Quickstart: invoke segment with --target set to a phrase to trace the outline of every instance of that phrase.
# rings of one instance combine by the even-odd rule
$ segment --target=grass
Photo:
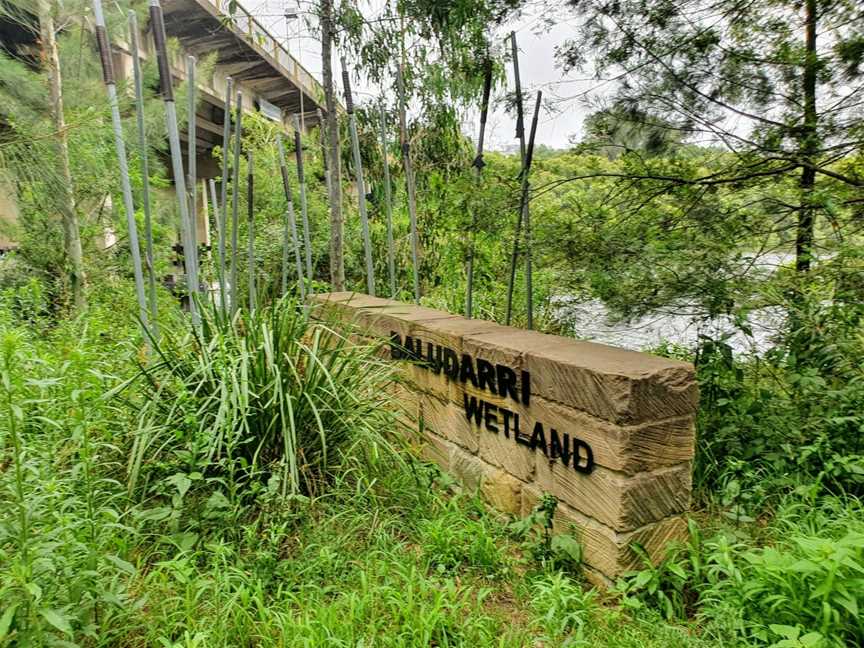
[[[544,519],[555,503],[547,500],[525,523],[503,519],[469,492],[454,492],[451,479],[396,447],[396,417],[384,404],[391,376],[372,349],[351,349],[288,302],[252,317],[212,321],[195,334],[182,322],[165,321],[157,357],[147,362],[135,330],[116,326],[114,295],[77,321],[21,321],[0,304],[0,552],[0,646],[165,647],[293,646],[691,648],[750,645],[783,648],[836,648],[857,643],[862,631],[857,608],[864,604],[863,507],[856,498],[818,494],[811,488],[790,495],[756,523],[721,515],[707,517],[686,544],[661,565],[626,576],[613,594],[593,591],[579,578],[578,546],[546,537]],[[246,394],[224,406],[224,390]],[[289,380],[279,366],[294,367]]]

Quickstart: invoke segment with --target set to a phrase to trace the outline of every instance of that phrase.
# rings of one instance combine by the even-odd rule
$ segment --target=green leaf
[[[105,558],[124,572],[132,576],[136,575],[136,570],[135,566],[128,562],[114,555],[107,555]]]
[[[8,607],[0,618],[0,639],[3,639],[8,633],[15,615],[18,605],[17,603],[13,603]]]
[[[782,637],[790,639],[797,639],[800,633],[800,628],[781,624],[770,624],[769,627],[774,633]]]
[[[52,626],[64,633],[71,636],[73,632],[71,625],[67,616],[61,612],[54,609],[46,608],[39,609],[39,614]]]

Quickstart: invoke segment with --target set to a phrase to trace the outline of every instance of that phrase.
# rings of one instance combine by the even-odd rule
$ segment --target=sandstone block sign
[[[417,425],[424,455],[469,487],[479,489],[490,503],[506,513],[528,515],[545,492],[558,498],[555,526],[558,531],[572,533],[582,541],[586,573],[597,584],[608,584],[622,573],[640,566],[632,545],[637,542],[657,562],[672,541],[685,538],[691,487],[691,463],[694,451],[694,419],[699,395],[692,365],[636,352],[459,317],[440,311],[358,293],[347,292],[315,295],[316,317],[337,322],[356,339],[384,339],[383,354],[398,364],[405,381],[394,391]]]

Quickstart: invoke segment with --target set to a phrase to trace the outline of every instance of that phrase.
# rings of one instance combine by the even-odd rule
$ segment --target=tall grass
[[[146,491],[148,481],[164,467],[185,464],[188,468],[223,480],[234,497],[262,482],[283,497],[315,494],[330,472],[347,457],[373,460],[382,452],[392,453],[392,441],[398,438],[396,408],[386,389],[394,377],[393,368],[377,357],[375,346],[358,346],[323,323],[311,320],[307,310],[288,297],[267,307],[229,317],[213,306],[203,308],[200,329],[180,320],[166,327],[160,339],[152,339],[156,362],[142,368],[137,384],[143,404],[129,462],[129,489]]]

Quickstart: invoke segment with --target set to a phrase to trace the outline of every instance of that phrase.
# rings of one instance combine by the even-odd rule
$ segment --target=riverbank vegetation
[[[631,83],[586,122],[585,134],[568,151],[538,151],[530,179],[536,328],[583,338],[561,303],[597,303],[616,321],[672,314],[689,319],[698,335],[644,349],[694,362],[701,391],[689,536],[661,562],[623,576],[609,593],[593,590],[580,574],[578,536],[553,542],[545,530],[556,503],[547,497],[527,521],[503,518],[420,457],[391,394],[395,377],[374,346],[356,346],[305,312],[294,285],[281,295],[285,201],[275,146],[276,126],[259,115],[244,116],[244,148],[254,153],[255,266],[259,309],[229,318],[202,301],[203,325],[195,329],[168,288],[159,287],[159,335],[144,336],[137,322],[128,235],[113,206],[122,204],[96,59],[83,28],[58,32],[73,200],[80,224],[86,300],[78,299],[63,238],[54,151],[45,71],[35,61],[0,53],[0,167],[17,191],[20,220],[6,235],[20,243],[0,264],[0,646],[532,646],[837,648],[864,644],[864,246],[861,231],[864,177],[860,104],[861,10],[852,3],[809,0],[788,10],[770,3],[578,3],[584,40],[597,48],[590,61],[574,45],[561,48],[564,64],[629,65]],[[405,30],[447,43],[454,55],[437,60],[428,52],[407,81],[417,107],[408,124],[416,169],[423,304],[457,313],[464,311],[468,242],[474,240],[476,316],[503,322],[519,190],[519,156],[488,152],[480,180],[472,169],[473,145],[463,133],[458,111],[478,91],[483,30],[521,3],[467,1],[454,3],[412,2]],[[378,106],[360,105],[358,109],[378,294],[388,294],[383,165],[388,163],[393,182],[397,299],[412,300],[410,225],[395,129],[383,154],[377,139]],[[176,221],[155,94],[147,90],[157,275],[173,272]],[[330,286],[330,223],[319,129],[304,137],[315,289]],[[346,145],[341,162],[345,179],[345,277],[349,289],[365,286],[362,238],[349,182],[354,162]],[[343,46],[381,75],[390,32],[375,33],[348,8],[340,16]],[[721,10],[737,29],[691,32],[685,9]],[[814,7],[826,28],[826,47],[812,49],[804,36]],[[514,324],[525,326],[525,279],[519,263]],[[130,94],[119,93],[130,142],[135,140]],[[142,190],[141,159],[134,153],[129,165],[136,198]],[[205,281],[216,283],[216,253],[201,254]],[[241,218],[237,264],[247,268],[246,225]],[[752,129],[722,121],[730,111],[757,123]],[[765,311],[778,314],[770,330],[756,330]],[[683,44],[668,55],[658,48],[673,35]],[[146,88],[155,88],[156,64],[147,61]],[[112,30],[123,17],[111,9]]]

